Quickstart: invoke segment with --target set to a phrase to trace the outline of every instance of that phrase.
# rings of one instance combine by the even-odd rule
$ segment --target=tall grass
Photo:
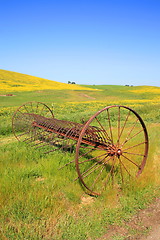
[[[160,141],[159,137],[160,127],[160,103],[157,96],[157,102],[151,101],[151,96],[143,95],[143,93],[135,93],[127,91],[125,96],[124,87],[116,86],[115,88],[106,86],[110,90],[95,94],[96,100],[83,99],[83,96],[76,97],[79,92],[74,92],[66,91],[62,97],[57,100],[58,93],[54,91],[48,91],[39,96],[37,92],[17,93],[16,96],[10,98],[2,97],[0,112],[0,214],[0,239],[18,239],[73,240],[96,239],[104,234],[110,224],[122,224],[124,220],[128,220],[138,209],[143,209],[156,196],[160,196],[160,174],[159,159],[160,153],[159,149]],[[149,156],[143,172],[139,178],[126,185],[121,189],[117,186],[108,188],[104,194],[96,198],[86,195],[78,181],[73,181],[77,176],[74,163],[60,170],[57,170],[68,162],[73,161],[75,153],[64,153],[58,150],[51,154],[47,155],[42,154],[41,150],[36,150],[26,144],[15,141],[11,132],[11,122],[12,114],[19,105],[30,100],[40,100],[48,104],[53,110],[56,118],[69,120],[77,122],[84,122],[98,110],[108,105],[117,104],[128,105],[136,110],[145,121],[149,133],[150,145]],[[109,100],[109,92],[113,98]],[[100,99],[106,97],[103,101]]]

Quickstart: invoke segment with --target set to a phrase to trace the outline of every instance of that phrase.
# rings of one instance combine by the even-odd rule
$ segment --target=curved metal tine
[[[17,134],[17,138],[18,137],[22,136],[29,133],[31,132],[29,131],[27,132],[26,132],[22,134]]]
[[[21,117],[17,118],[20,119],[24,118],[25,120],[26,121],[30,123],[30,121],[26,118],[26,114],[20,111],[20,110],[16,111],[18,112],[24,117]],[[31,113],[28,113],[29,117],[30,115],[29,114]]]
[[[32,139],[29,143],[33,142],[34,141],[40,141],[37,143],[30,146],[33,147],[45,142],[46,141],[41,141],[38,139],[34,139],[32,142]],[[39,136],[42,134],[40,133],[36,134],[35,133],[34,137]],[[45,137],[48,135],[48,134],[44,135],[42,136]]]
[[[75,159],[73,160],[59,168],[57,169],[59,170],[63,169],[66,165],[67,166],[72,163],[75,162]]]
[[[42,143],[45,143],[43,141],[39,141],[38,143],[31,145],[31,147],[34,147]]]
[[[44,152],[44,154],[49,154],[47,153],[53,152],[58,150],[58,147],[57,149],[49,150],[51,151]]]
[[[33,136],[30,137],[24,140],[24,142],[31,139],[31,141],[28,143],[32,142],[34,141],[32,141]],[[39,135],[43,132],[36,132],[38,133],[34,134],[34,137]],[[31,133],[31,131],[28,132]]]
[[[128,138],[131,134],[136,125],[138,121],[138,118],[137,118],[134,124],[133,125],[133,126],[130,131],[129,131],[127,136],[125,140],[122,144],[121,146],[123,146],[127,141],[128,143]]]
[[[33,139],[33,136],[26,138],[22,141],[25,142],[28,144],[31,142],[27,142],[28,140]],[[31,133],[31,131],[28,132]],[[33,140],[30,141],[33,142]],[[25,134],[24,133],[24,135],[25,135]]]
[[[75,159],[73,160],[59,168],[58,170],[59,170],[65,167],[66,166],[67,166],[72,163],[75,162]],[[91,161],[89,160],[85,160],[87,161],[82,161],[84,162]],[[93,150],[95,150],[94,148]],[[81,146],[80,145],[80,147],[81,147]],[[82,162],[81,161],[81,163],[82,163]],[[79,164],[80,164],[80,163],[79,162]]]
[[[61,143],[65,141],[64,139],[59,139],[61,138],[56,139],[55,138],[57,137],[53,138],[55,139],[54,141],[50,141],[50,143],[51,145],[57,143],[55,142],[60,143]]]
[[[122,155],[123,157],[133,164],[134,164],[139,170],[140,166],[127,157],[123,154]]]
[[[96,116],[95,118],[96,120],[104,132],[107,138],[107,139],[111,141],[111,139],[105,129],[97,118]]]
[[[133,148],[143,144],[146,144],[146,141],[143,142],[135,145],[134,145],[123,150],[123,153],[125,151]]]
[[[96,149],[95,145],[94,147],[87,147],[80,145],[80,149],[81,148],[89,149],[96,150]]]
[[[99,142],[103,141],[101,142],[106,143],[106,139],[109,141],[112,141],[109,139],[107,139],[105,133],[103,132],[99,132],[99,131],[96,133],[98,137],[98,139],[101,141]]]
[[[49,146],[53,145],[58,141],[53,142],[49,142],[48,140],[47,144],[45,144],[41,146],[40,146],[34,148],[37,148],[49,145]],[[46,141],[42,141],[34,145],[33,146],[33,147],[40,144],[45,143],[46,143]],[[60,149],[63,147],[59,148]],[[44,135],[44,137],[45,137],[45,136]]]
[[[75,145],[75,143],[73,144],[72,140],[67,138],[66,136],[65,141],[65,148],[69,150],[70,154],[73,150],[73,146]]]
[[[35,147],[35,149],[40,148],[51,144],[48,143],[40,146]]]
[[[23,140],[24,143],[25,141],[28,145],[29,144],[35,141],[33,138],[33,136],[30,137]],[[28,142],[26,141],[31,140]],[[32,146],[31,145],[31,147],[32,147]]]
[[[62,147],[60,148],[56,148],[54,149],[43,153],[45,154],[59,150],[63,149],[62,148],[64,146],[60,146]]]
[[[29,134],[31,137],[24,139],[23,142],[26,142],[28,145],[29,143],[34,141],[34,135],[32,135],[32,130],[30,130]],[[27,141],[30,140],[29,142]]]
[[[112,144],[114,144],[113,139],[112,129],[110,116],[109,111],[109,109],[107,109],[107,113],[109,125],[110,132]]]
[[[20,128],[20,127],[19,123],[18,125],[13,122],[14,127],[17,128],[18,128],[18,132],[22,132],[22,131],[26,130],[26,126],[24,126]],[[28,126],[27,129],[28,131]],[[19,122],[20,124],[20,121]],[[17,129],[16,128],[16,130],[17,130]],[[30,132],[30,131],[29,130],[29,132]]]
[[[74,133],[73,129],[74,131],[74,126],[71,127],[70,125],[69,128],[65,134],[65,136],[69,138],[71,135],[72,137]]]
[[[50,133],[45,131],[38,131],[35,135],[34,133],[34,138],[37,137],[44,137],[45,139],[45,137],[50,135]],[[43,142],[45,141],[41,141],[38,139],[34,139],[34,141],[39,141],[41,142],[31,145],[31,147],[35,147],[34,146],[42,143]],[[34,142],[32,140],[29,142]],[[30,138],[32,138],[31,136]]]
[[[86,155],[94,150],[95,149],[90,148],[92,149],[87,152],[79,156],[79,160],[81,157],[87,156]]]

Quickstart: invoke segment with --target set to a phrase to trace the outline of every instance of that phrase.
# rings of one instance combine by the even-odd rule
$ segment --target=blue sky
[[[79,84],[86,84],[149,85],[160,86],[160,0],[97,0],[65,1],[61,0],[57,1],[52,0],[29,0],[25,1],[11,0],[0,0],[0,69],[4,69],[8,70],[45,78],[52,80],[63,82],[73,81]]]

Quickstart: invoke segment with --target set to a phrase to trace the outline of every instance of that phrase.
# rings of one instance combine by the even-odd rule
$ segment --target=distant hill
[[[27,91],[42,90],[47,89],[62,90],[66,89],[71,90],[95,90],[88,87],[86,87],[80,86],[76,84],[67,84],[41,78],[28,75],[10,71],[0,69],[0,91],[6,92],[21,91]]]

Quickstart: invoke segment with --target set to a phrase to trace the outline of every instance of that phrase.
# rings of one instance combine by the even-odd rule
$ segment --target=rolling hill
[[[87,87],[80,86],[75,84],[67,84],[54,81],[42,78],[36,77],[29,75],[19,73],[5,70],[0,69],[0,91],[6,92],[23,91],[46,90],[44,89],[57,90],[61,90],[65,89],[72,90],[94,90]]]

